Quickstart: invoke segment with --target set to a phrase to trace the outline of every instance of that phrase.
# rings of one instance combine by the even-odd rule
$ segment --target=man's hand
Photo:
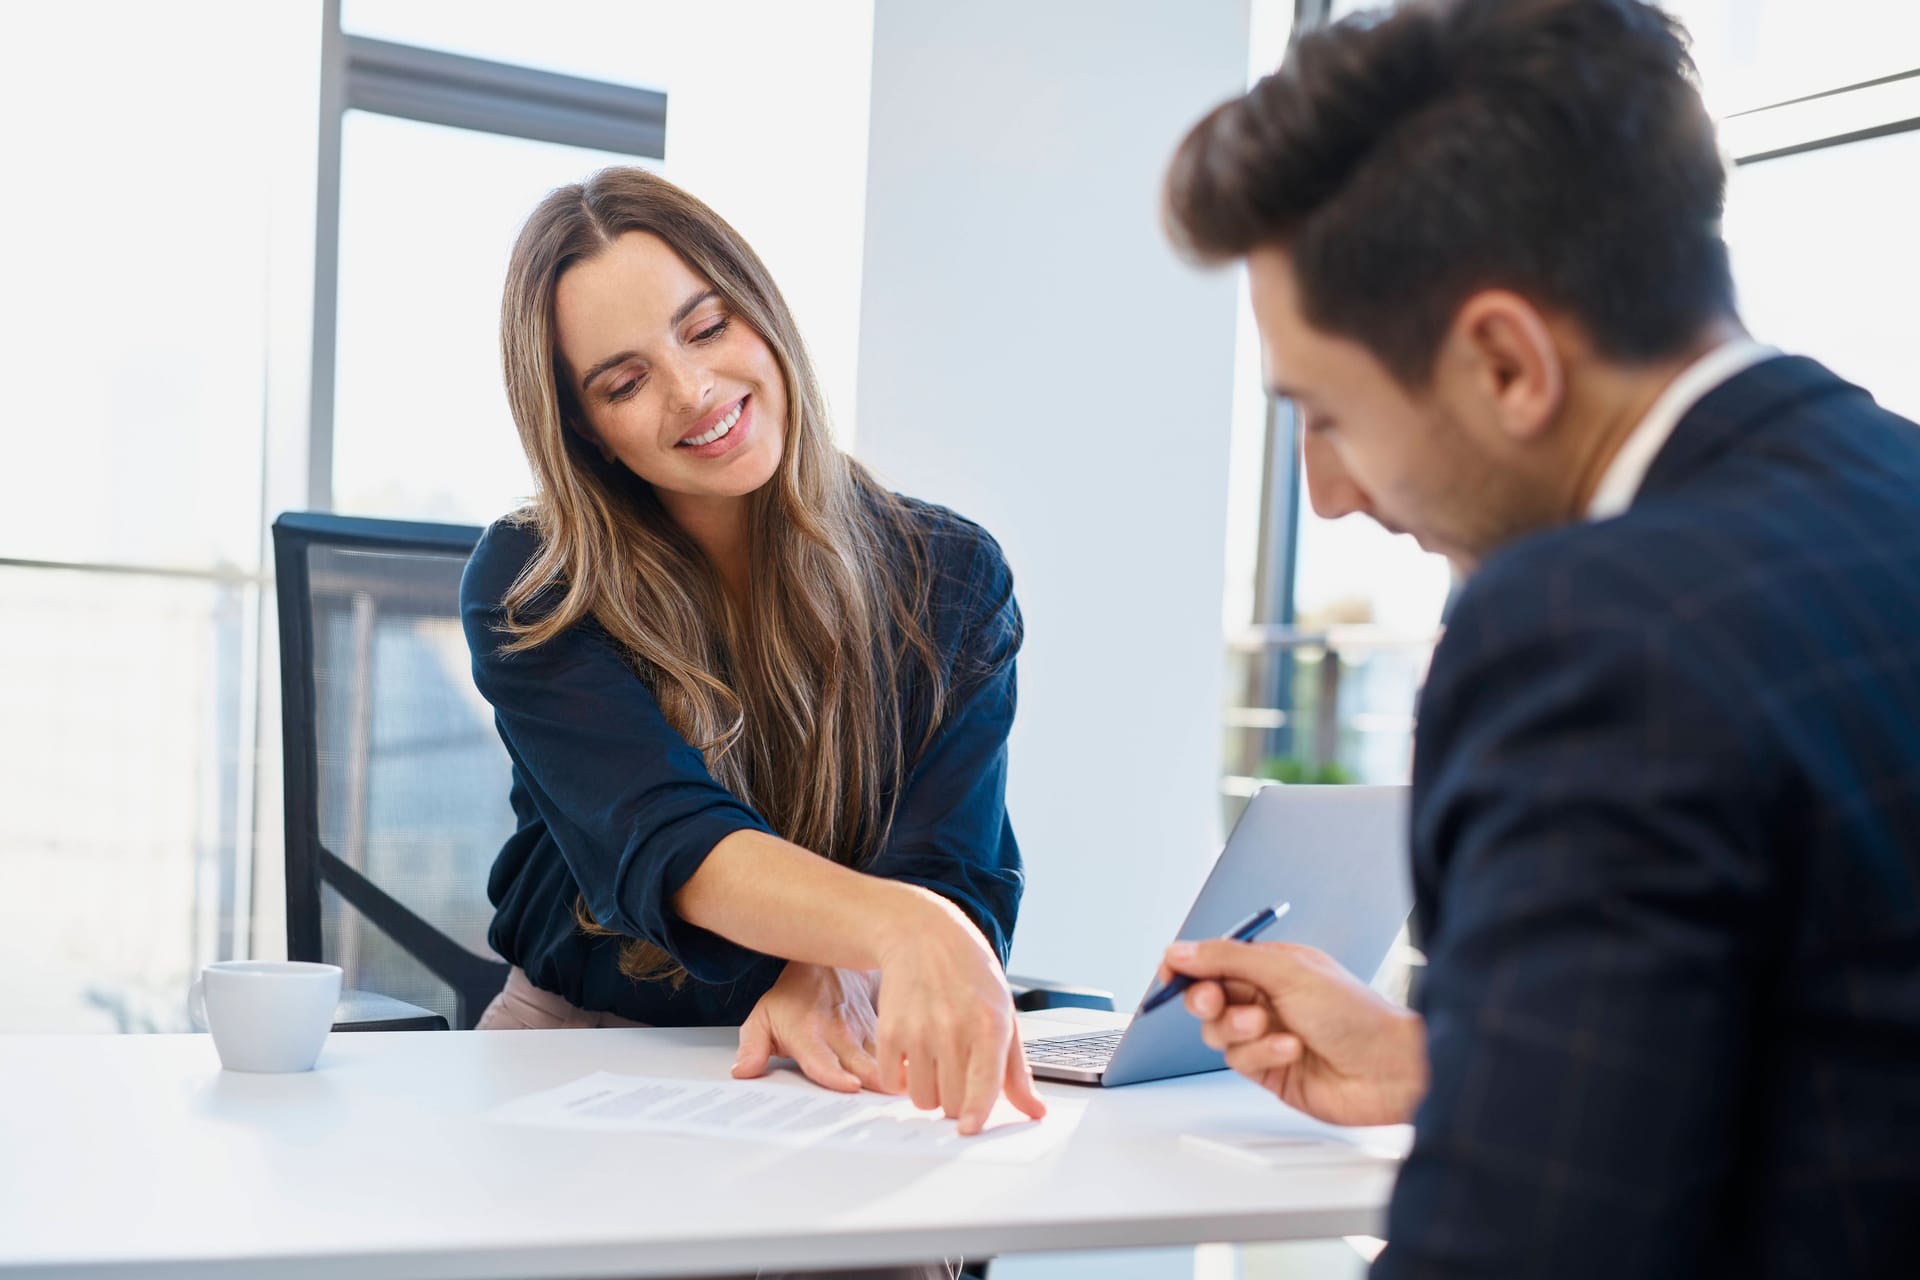
[[[790,961],[772,988],[759,1000],[740,1030],[739,1051],[732,1075],[743,1080],[765,1074],[771,1056],[791,1057],[809,1079],[825,1087],[842,1092],[857,1092],[863,1088],[884,1091],[874,1054],[877,1023],[874,999],[878,974]]]
[[[1287,943],[1253,944],[1213,940],[1171,945],[1161,972],[1162,981],[1177,972],[1199,979],[1184,995],[1186,1006],[1202,1023],[1205,1042],[1225,1052],[1228,1066],[1266,1088],[1290,1106],[1329,1123],[1357,1126],[1408,1122],[1427,1088],[1428,1072],[1424,1024],[1418,1015],[1379,996],[1319,950]]]

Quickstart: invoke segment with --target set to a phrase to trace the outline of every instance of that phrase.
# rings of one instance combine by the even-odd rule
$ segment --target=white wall
[[[842,439],[850,432],[853,412],[862,232],[871,0],[730,0],[723,4],[647,0],[644,22],[653,39],[670,51],[655,79],[669,94],[666,173],[728,217],[762,257],[797,317]]]
[[[1028,863],[1028,892],[1015,944],[1014,969],[1109,987],[1125,1001],[1136,997],[1218,850],[1225,510],[1235,337],[1233,277],[1193,272],[1174,258],[1158,230],[1158,184],[1173,145],[1201,111],[1246,86],[1248,23],[1246,0],[984,0],[959,6],[930,0],[876,0],[856,452],[899,490],[945,503],[986,525],[1007,549],[1028,625],[1009,805]]]

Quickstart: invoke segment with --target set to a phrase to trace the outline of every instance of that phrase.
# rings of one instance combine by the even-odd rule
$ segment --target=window
[[[1228,824],[1236,819],[1247,793],[1268,780],[1399,782],[1409,774],[1413,708],[1452,580],[1445,560],[1359,516],[1329,522],[1311,512],[1298,466],[1299,440],[1290,408],[1267,402],[1254,389],[1262,384],[1258,343],[1249,307],[1243,304],[1236,377],[1246,396],[1234,425],[1227,631],[1230,656],[1225,727],[1223,801]],[[1264,0],[1253,7],[1249,81],[1277,67],[1295,22],[1333,21],[1368,6],[1339,0]]]
[[[1869,390],[1884,405],[1908,417],[1920,420],[1920,370],[1913,362],[1920,331],[1913,300],[1920,295],[1920,261],[1911,250],[1914,210],[1920,207],[1920,131],[1911,131],[1742,166],[1732,179],[1727,228],[1745,321],[1756,335],[1787,350],[1813,356]],[[1808,228],[1831,228],[1833,233],[1809,235]]]
[[[678,12],[678,5],[637,6],[624,0],[551,0],[541,5],[537,21],[529,21],[525,5],[516,0],[340,0],[340,27],[349,34],[621,86],[655,88],[670,83],[674,61],[685,57],[690,38],[709,34],[698,17]]]
[[[529,497],[532,486],[503,399],[496,334],[506,260],[522,217],[546,192],[609,164],[657,161],[664,152],[666,98],[660,93],[346,32],[329,38],[338,91],[323,96],[319,185],[320,216],[309,506],[359,513],[484,523]],[[353,13],[391,16],[395,10],[354,5]]]
[[[1823,361],[1841,375],[1863,385],[1883,404],[1909,417],[1920,418],[1920,376],[1911,359],[1920,330],[1910,302],[1920,284],[1920,266],[1911,249],[1912,213],[1920,200],[1920,31],[1903,49],[1914,71],[1898,80],[1730,117],[1723,125],[1723,141],[1737,163],[1730,179],[1726,227],[1743,317],[1756,337]]]
[[[0,1029],[153,1031],[181,1029],[181,1000],[197,964],[231,951],[248,891],[251,675],[247,652],[256,627],[260,593],[250,582],[198,576],[161,577],[38,568],[0,568],[0,617],[36,620],[31,627],[0,627],[0,668],[16,676],[0,682],[0,722],[11,726],[1,767],[8,780],[1,853],[7,883],[0,936]]]
[[[0,844],[0,1030],[180,1030],[186,981],[196,965],[246,946],[253,839],[267,319],[269,184],[257,180],[281,145],[282,99],[271,68],[301,35],[282,7],[205,0],[187,7],[128,6],[114,13],[114,40],[100,40],[98,13],[55,6],[34,15],[32,36],[0,47],[0,109],[9,121],[9,199],[0,211],[0,232],[13,247],[0,353],[12,410],[0,441],[0,471],[12,480],[0,522],[0,712],[0,776],[6,777]],[[229,38],[209,43],[201,24],[221,23]],[[218,48],[252,49],[260,58],[227,58]]]
[[[532,482],[504,396],[498,345],[498,317],[508,253],[522,219],[546,192],[609,164],[635,162],[633,157],[351,111],[343,124],[332,495],[333,509],[349,513],[485,524],[528,498]]]
[[[673,95],[674,176],[722,211],[756,244],[800,318],[830,397],[851,406],[860,284],[872,6],[645,6],[589,0],[548,5],[384,0],[186,0],[173,6],[117,6],[112,40],[101,42],[95,12],[36,12],[31,39],[0,42],[0,106],[14,122],[0,230],[15,247],[0,346],[13,412],[0,439],[0,468],[16,482],[0,515],[0,718],[12,731],[0,750],[8,797],[0,825],[0,1030],[184,1030],[186,977],[210,959],[281,954],[283,909],[277,647],[265,525],[278,511],[305,507],[407,517],[484,521],[526,495],[526,472],[500,391],[496,332],[501,273],[517,223],[545,191],[613,161],[660,165]]]
[[[266,520],[288,505],[287,458],[319,459],[322,497],[332,488],[335,390],[355,415],[337,442],[346,491],[370,507],[387,499],[418,514],[491,515],[526,490],[492,355],[500,281],[470,263],[503,263],[516,221],[542,192],[614,157],[520,137],[588,116],[597,94],[630,109],[609,136],[660,135],[659,95],[629,88],[556,83],[507,67],[502,94],[466,84],[464,130],[368,111],[346,122],[339,327],[328,280],[313,348],[287,319],[336,244],[324,174],[318,233],[286,262],[286,231],[313,207],[313,108],[322,78],[325,6],[199,0],[115,11],[115,40],[100,42],[95,17],[55,10],[36,16],[34,38],[0,49],[0,108],[23,127],[8,155],[14,198],[0,214],[0,228],[17,247],[0,347],[15,412],[0,442],[0,468],[17,481],[0,517],[0,718],[12,731],[0,750],[9,801],[0,816],[0,1030],[181,1031],[188,978],[202,962],[277,949],[280,891],[278,690],[271,589],[262,560]],[[408,116],[423,111],[403,54],[388,49],[368,101]],[[281,410],[307,381],[313,356],[316,425]],[[405,342],[409,323],[445,346],[484,347],[484,362]],[[368,371],[416,396],[368,394]],[[424,357],[436,373],[425,377],[394,356]],[[463,418],[491,438],[462,442]]]
[[[1829,93],[1856,84],[1912,71],[1920,61],[1920,6],[1881,0],[1663,0],[1663,6],[1687,25],[1709,108],[1723,118],[1808,95]]]
[[[260,102],[266,91],[258,68],[212,56],[190,26],[149,6],[115,15],[116,39],[99,40],[97,14],[60,6],[34,16],[32,39],[9,40],[0,58],[0,110],[8,121],[9,198],[0,219],[9,243],[8,304],[0,318],[0,349],[8,377],[8,429],[0,435],[0,473],[16,479],[0,512],[0,556],[16,559],[252,569],[257,563],[266,205],[258,186],[244,179],[274,142],[258,111],[231,108]],[[236,29],[235,42],[255,46],[275,39],[272,16],[237,3],[204,6]]]

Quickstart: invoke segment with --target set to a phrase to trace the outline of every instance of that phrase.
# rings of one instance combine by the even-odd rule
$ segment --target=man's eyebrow
[[[594,380],[609,370],[636,356],[636,352],[629,350],[616,353],[595,364],[580,378],[580,385],[583,390],[589,387]],[[680,304],[671,317],[669,327],[677,327],[701,305],[718,297],[717,291],[709,288],[688,298]]]

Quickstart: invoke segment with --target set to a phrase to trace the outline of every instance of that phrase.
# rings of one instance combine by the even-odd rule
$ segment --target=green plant
[[[1259,774],[1262,778],[1292,784],[1352,784],[1357,780],[1352,770],[1337,761],[1315,762],[1288,756],[1276,756],[1266,761]]]

